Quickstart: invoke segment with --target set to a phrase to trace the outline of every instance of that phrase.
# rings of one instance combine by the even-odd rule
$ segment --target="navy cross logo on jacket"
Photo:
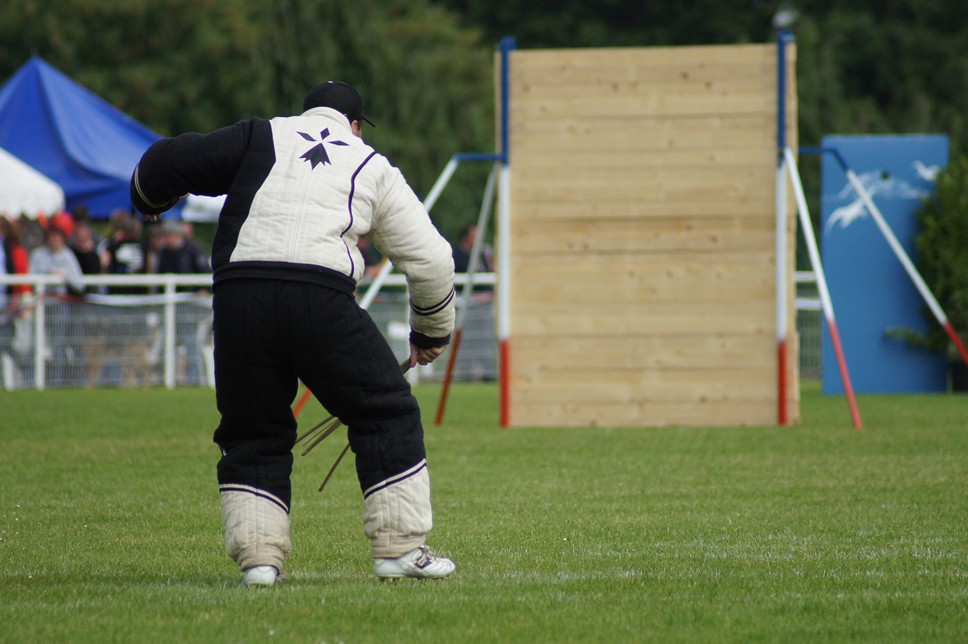
[[[310,162],[313,170],[318,164],[332,164],[324,146],[324,142],[339,146],[347,146],[350,145],[340,140],[326,140],[330,134],[329,129],[327,128],[320,132],[320,138],[318,141],[312,135],[302,132],[297,133],[306,140],[317,144],[299,157]]]

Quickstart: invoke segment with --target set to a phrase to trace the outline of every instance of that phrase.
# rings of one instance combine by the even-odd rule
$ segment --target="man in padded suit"
[[[189,133],[158,141],[148,149],[131,175],[131,201],[151,221],[187,194],[226,195],[212,247],[216,398],[221,421],[213,436],[222,453],[217,472],[227,551],[243,570],[243,586],[276,584],[290,550],[289,519],[293,444],[298,433],[291,407],[301,379],[325,408],[346,424],[363,496],[363,528],[370,542],[376,576],[382,579],[446,577],[455,570],[453,562],[430,551],[424,541],[432,526],[430,486],[419,407],[387,342],[353,295],[365,267],[356,239],[364,234],[405,274],[410,290],[410,365],[429,364],[444,352],[454,325],[454,275],[451,250],[399,170],[362,140],[363,104],[358,91],[343,82],[331,81],[315,86],[305,97],[303,114],[269,119],[255,118],[205,134]]]

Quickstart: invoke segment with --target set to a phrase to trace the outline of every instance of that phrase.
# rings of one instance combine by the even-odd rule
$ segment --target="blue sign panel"
[[[859,393],[935,392],[947,389],[946,361],[942,355],[911,347],[902,339],[891,334],[891,329],[928,330],[934,322],[924,315],[925,303],[835,157],[827,152],[822,159],[821,245],[822,259],[853,388]],[[907,136],[824,136],[821,147],[837,149],[861,182],[912,261],[916,263],[914,240],[917,233],[916,213],[921,199],[932,193],[936,174],[948,161],[948,138],[942,135],[915,135]],[[823,393],[836,395],[844,391],[830,335],[824,327],[822,362]]]

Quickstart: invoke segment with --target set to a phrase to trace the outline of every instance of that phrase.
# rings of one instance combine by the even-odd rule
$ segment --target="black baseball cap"
[[[364,112],[362,98],[355,88],[345,82],[337,81],[327,81],[312,88],[304,99],[303,111],[318,107],[327,107],[335,109],[346,116],[350,121],[359,120],[367,121],[371,126],[375,125],[367,117]]]

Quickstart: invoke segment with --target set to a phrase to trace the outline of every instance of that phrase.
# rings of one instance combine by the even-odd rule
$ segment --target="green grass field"
[[[217,452],[209,437],[217,419],[211,390],[26,391],[0,394],[0,642],[632,642],[864,641],[957,642],[968,638],[968,396],[860,396],[865,429],[853,431],[843,398],[821,396],[815,383],[802,390],[802,423],[795,427],[620,429],[498,429],[496,385],[460,384],[453,389],[444,427],[426,426],[434,491],[436,528],[429,543],[456,560],[459,571],[447,581],[381,584],[374,578],[361,526],[361,498],[349,458],[322,494],[315,491],[345,440],[341,432],[295,463],[292,525],[294,548],[285,585],[250,592],[237,587],[240,575],[224,552],[214,474]],[[418,387],[425,418],[432,418],[439,387]],[[304,428],[326,416],[316,405],[301,416]]]

